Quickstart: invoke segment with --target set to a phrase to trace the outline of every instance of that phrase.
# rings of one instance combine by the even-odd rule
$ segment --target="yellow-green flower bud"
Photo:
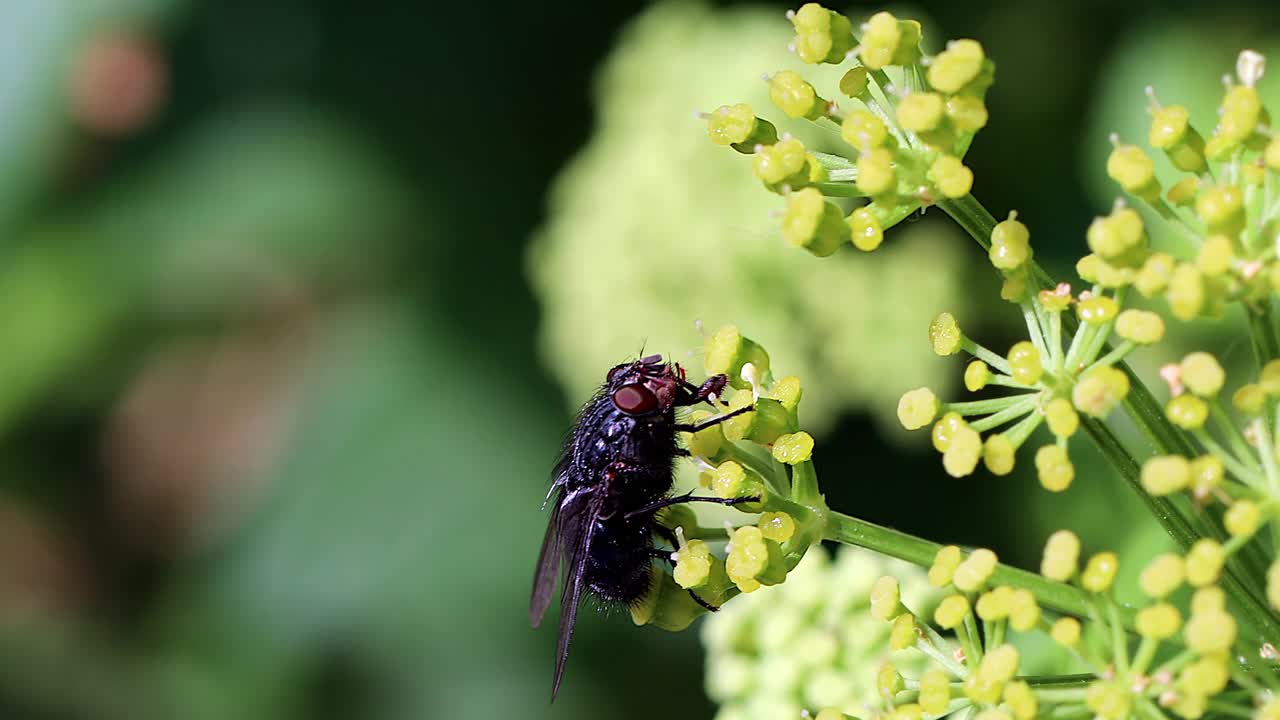
[[[1173,257],[1165,253],[1156,253],[1150,254],[1135,277],[1134,285],[1144,297],[1153,297],[1163,292],[1168,285],[1174,273],[1175,263]]]
[[[1201,587],[1215,583],[1219,576],[1226,558],[1225,552],[1221,544],[1211,539],[1201,539],[1192,545],[1186,557],[1186,574],[1188,583],[1195,587]]]
[[[1010,613],[1009,617],[1010,627],[1019,632],[1027,632],[1033,629],[1038,625],[1040,618],[1040,608],[1034,596],[1030,591],[1023,589],[1015,589],[1011,595],[1010,600]]]
[[[969,613],[970,609],[967,599],[962,595],[955,594],[944,598],[939,604],[934,613],[934,622],[941,628],[950,630],[960,625]]]
[[[1214,356],[1205,352],[1194,352],[1187,355],[1181,362],[1181,379],[1192,392],[1203,397],[1211,397],[1217,394],[1225,382],[1225,372]]]
[[[885,575],[876,580],[872,587],[870,595],[870,610],[873,617],[886,622],[891,621],[905,610],[900,601],[900,587],[897,579],[893,576]]]
[[[1029,243],[1029,231],[1025,225],[1016,219],[1016,213],[1010,213],[1009,217],[995,226],[991,234],[991,244],[988,252],[990,260],[995,267],[1002,270],[1012,270],[1024,264],[1034,256]]]
[[[1050,431],[1055,437],[1064,438],[1070,437],[1078,430],[1079,418],[1071,402],[1064,398],[1054,398],[1045,407],[1045,416],[1047,425]]]
[[[1211,233],[1222,233],[1235,236],[1243,227],[1245,218],[1243,191],[1234,185],[1219,185],[1205,189],[1196,201],[1196,214],[1206,223]]]
[[[1087,707],[1104,720],[1122,720],[1129,717],[1132,705],[1132,695],[1123,681],[1100,681],[1090,684],[1086,691],[1085,701]]]
[[[877,148],[860,154],[856,164],[858,174],[856,184],[859,191],[870,197],[878,199],[883,198],[895,192],[897,187],[897,178],[894,166],[894,157],[892,152],[884,148]]]
[[[1004,682],[995,677],[991,677],[980,672],[976,672],[969,675],[964,682],[964,694],[976,704],[993,704],[999,702],[1004,685]]]
[[[1131,208],[1121,207],[1113,211],[1109,216],[1096,218],[1087,230],[1087,239],[1090,249],[1105,261],[1126,263],[1135,252],[1145,247],[1146,239],[1143,223],[1139,214]]]
[[[1097,295],[1081,301],[1077,307],[1077,314],[1081,321],[1090,325],[1099,326],[1114,320],[1119,313],[1119,305],[1113,298],[1103,295]]]
[[[768,146],[762,146],[753,159],[753,174],[772,190],[778,190],[785,186],[796,188],[808,185],[809,170],[809,154],[803,144],[798,139],[786,138]]]
[[[1122,338],[1138,344],[1145,345],[1152,344],[1162,339],[1165,329],[1164,322],[1160,315],[1147,311],[1135,309],[1128,309],[1121,312],[1116,318],[1115,331]]]
[[[1256,88],[1245,85],[1234,85],[1227,90],[1222,103],[1218,126],[1215,134],[1227,140],[1233,146],[1242,143],[1255,133],[1259,124],[1262,123],[1265,112]]]
[[[928,177],[943,197],[954,199],[968,195],[972,188],[974,177],[972,171],[961,162],[959,158],[948,155],[942,155],[930,167]]]
[[[1221,484],[1224,477],[1224,469],[1221,459],[1213,455],[1205,455],[1192,460],[1190,465],[1191,475],[1191,490],[1198,497],[1204,497]]]
[[[1135,620],[1136,629],[1141,636],[1157,640],[1164,640],[1174,636],[1181,627],[1181,615],[1177,608],[1170,604],[1161,602],[1144,608],[1137,613]]]
[[[902,650],[913,647],[919,635],[919,631],[916,625],[914,617],[908,612],[903,612],[893,620],[890,635],[890,650]]]
[[[902,691],[905,687],[904,680],[897,668],[891,662],[886,662],[881,665],[876,674],[876,684],[877,690],[882,697],[887,698],[891,698],[897,693]]]
[[[850,145],[862,152],[866,152],[883,146],[890,141],[890,136],[887,128],[877,115],[865,110],[854,110],[847,115],[841,124],[841,137]]]
[[[773,585],[781,582],[785,577],[786,571],[780,546],[777,542],[766,539],[760,529],[755,526],[745,526],[737,528],[730,538],[730,549],[725,562],[725,568],[729,578],[744,592],[752,592],[761,585]]]
[[[1109,177],[1116,182],[1126,191],[1149,202],[1159,199],[1161,188],[1155,176],[1154,165],[1149,156],[1135,145],[1118,145],[1112,150],[1107,163],[1107,172]]]
[[[771,453],[775,460],[787,465],[795,465],[810,459],[814,445],[814,439],[806,432],[801,431],[779,436],[773,444]]]
[[[1007,682],[1016,676],[1020,658],[1016,647],[1010,644],[1002,644],[990,650],[985,654],[979,667],[978,673],[1003,682]]]
[[[1274,698],[1262,704],[1254,713],[1253,720],[1280,720],[1280,698]]]
[[[1200,189],[1200,182],[1199,177],[1194,177],[1185,178],[1172,186],[1166,194],[1169,203],[1177,207],[1184,207],[1189,208],[1193,206]]]
[[[757,524],[764,538],[780,543],[786,542],[794,535],[796,527],[794,521],[791,516],[783,512],[766,512],[761,515]]]
[[[1011,376],[1018,382],[1028,385],[1033,385],[1037,383],[1043,374],[1042,358],[1038,349],[1029,341],[1022,341],[1012,346],[1007,356],[1011,369]]]
[[[1110,588],[1114,581],[1118,568],[1118,560],[1115,554],[1109,551],[1095,554],[1089,559],[1081,575],[1081,585],[1090,592],[1105,592]]]
[[[1059,644],[1066,647],[1075,647],[1079,642],[1081,634],[1081,625],[1077,619],[1070,617],[1063,617],[1056,621],[1051,627],[1050,634],[1053,640]]]
[[[965,592],[975,592],[984,585],[996,568],[997,560],[995,553],[988,549],[980,548],[972,553],[958,565],[953,575],[952,581],[957,588]]]
[[[947,114],[952,126],[961,133],[975,133],[986,125],[988,121],[988,112],[982,98],[972,95],[953,95],[946,100]]]
[[[1223,274],[1230,269],[1234,258],[1234,253],[1230,238],[1224,235],[1218,234],[1207,237],[1196,259],[1197,265],[1203,274],[1211,277]]]
[[[802,388],[799,378],[792,376],[787,376],[776,381],[768,392],[769,397],[775,399],[787,410],[791,413],[795,413],[802,395]]]
[[[888,12],[879,12],[872,16],[863,27],[861,46],[861,59],[864,65],[872,70],[879,70],[889,65],[905,66],[917,62],[921,56],[920,46],[921,28],[918,22],[910,20],[899,20]]]
[[[972,392],[977,392],[985,387],[991,376],[990,370],[987,364],[980,360],[973,360],[967,366],[964,375],[964,382],[966,389]]]
[[[823,116],[827,102],[817,94],[814,88],[797,73],[788,69],[776,73],[768,79],[770,101],[791,118],[805,118],[813,120]]]
[[[1167,297],[1172,314],[1180,320],[1193,320],[1203,310],[1205,302],[1205,288],[1202,275],[1197,266],[1191,263],[1178,263],[1174,269],[1168,283]]]
[[[675,582],[682,588],[691,589],[701,587],[710,579],[711,568],[713,558],[707,545],[704,541],[694,539],[687,542],[675,553],[676,559],[673,575]]]
[[[812,64],[819,63],[837,64],[843,62],[847,53],[854,47],[854,40],[851,23],[845,16],[829,10],[816,3],[805,3],[791,18],[796,34],[794,42],[795,51],[802,61]]]
[[[760,345],[742,335],[735,325],[726,325],[717,329],[707,341],[704,356],[704,368],[707,375],[723,374],[728,376],[730,384],[734,387],[743,390],[750,389],[750,383],[741,378],[742,367],[747,363],[751,363],[762,373],[769,371],[769,356]]]
[[[901,396],[897,409],[897,414],[899,421],[906,430],[915,430],[921,428],[933,422],[938,412],[938,403],[936,395],[927,387],[922,387],[910,391]]]
[[[959,428],[965,425],[963,418],[956,412],[948,412],[932,427],[931,438],[935,449],[939,452],[945,452],[950,445],[951,439]]]
[[[1179,677],[1178,684],[1188,694],[1195,694],[1203,697],[1219,693],[1225,688],[1230,676],[1226,664],[1226,654],[1213,654],[1201,658],[1185,667]]]
[[[814,720],[857,720],[857,718],[845,714],[834,708],[824,708],[823,710],[819,711]]]
[[[841,78],[839,82],[839,88],[842,93],[848,97],[854,99],[862,99],[867,91],[869,74],[866,68],[862,66],[858,66],[848,70]]]
[[[1064,529],[1057,531],[1051,535],[1046,543],[1041,563],[1041,574],[1050,579],[1061,582],[1069,581],[1075,574],[1077,570],[1081,544],[1078,538],[1073,532]]]
[[[1232,404],[1237,410],[1246,415],[1255,416],[1260,414],[1264,405],[1266,394],[1261,385],[1251,383],[1242,386],[1237,389],[1232,398]]]
[[[1164,553],[1153,558],[1143,570],[1139,577],[1139,584],[1141,589],[1146,595],[1157,599],[1166,597],[1180,586],[1185,578],[1185,564],[1182,557],[1173,553]]]
[[[930,715],[939,716],[945,714],[951,699],[950,679],[945,672],[937,669],[929,669],[921,676],[919,688],[919,703],[923,710]]]
[[[865,252],[873,251],[881,245],[884,237],[882,224],[874,212],[868,207],[860,207],[852,212],[846,220],[850,233],[850,240],[855,247]]]
[[[956,569],[963,560],[961,551],[958,546],[950,545],[941,548],[936,554],[933,563],[928,571],[928,582],[937,587],[943,587],[951,583]]]
[[[954,317],[949,313],[944,312],[935,317],[929,328],[929,339],[935,353],[940,356],[946,356],[954,354],[961,349],[963,334]]]
[[[964,423],[955,429],[943,454],[943,460],[944,470],[953,477],[965,477],[973,472],[982,456],[983,450],[983,445],[980,434]]]
[[[1028,274],[1024,266],[1015,270],[1007,272],[1003,281],[1000,295],[1003,300],[1015,303],[1019,303],[1026,297],[1028,289]]]
[[[977,41],[969,39],[961,39],[948,42],[946,49],[933,58],[926,76],[930,85],[941,92],[949,94],[957,93],[976,79],[982,71],[985,58],[983,48]]]
[[[1208,405],[1199,397],[1189,394],[1184,394],[1171,399],[1166,406],[1166,415],[1171,422],[1184,429],[1193,430],[1203,427],[1208,415]]]
[[[1034,693],[1025,681],[1014,681],[1005,686],[1003,696],[1004,702],[1016,720],[1032,720],[1036,717],[1038,710],[1038,703]]]
[[[1191,614],[1220,612],[1225,610],[1226,595],[1218,586],[1209,586],[1198,589],[1192,596],[1191,605]]]
[[[1234,618],[1225,611],[1203,613],[1193,613],[1186,625],[1183,636],[1190,648],[1204,654],[1229,652],[1236,636],[1237,626]]]
[[[1072,402],[1079,411],[1091,416],[1099,418],[1106,417],[1128,394],[1130,385],[1127,375],[1117,368],[1110,366],[1100,366],[1086,372],[1076,383],[1072,391]]]
[[[1191,465],[1184,457],[1175,455],[1152,457],[1145,462],[1141,471],[1141,481],[1144,488],[1151,494],[1157,496],[1168,495],[1186,488],[1190,483],[1192,478]]]
[[[1013,471],[1015,463],[1015,448],[1010,440],[1004,434],[995,434],[988,437],[983,447],[983,462],[987,469],[995,475],[1006,475]]]
[[[1175,105],[1161,108],[1153,113],[1152,123],[1149,133],[1149,143],[1154,147],[1164,151],[1175,167],[1185,172],[1198,172],[1203,169],[1205,162],[1204,150],[1205,144],[1203,137],[1189,124],[1188,113],[1185,107]]]
[[[782,227],[783,238],[791,245],[803,248],[818,257],[830,256],[845,243],[848,231],[843,214],[838,206],[825,200],[819,190],[810,186],[791,193],[788,197],[788,206],[783,218]]]
[[[1011,611],[1011,598],[1013,591],[1013,587],[1001,585],[980,595],[974,607],[977,616],[985,621],[991,622],[1006,619]]]
[[[726,145],[741,153],[748,154],[754,153],[756,146],[769,146],[778,142],[776,127],[771,123],[754,115],[751,105],[743,103],[732,105],[725,105],[706,115],[708,136],[715,145]]]
[[[705,614],[706,610],[696,603],[685,589],[676,584],[672,576],[660,570],[654,564],[650,569],[651,580],[648,590],[640,601],[630,606],[630,612],[633,622],[637,625],[651,625],[668,631],[677,632],[685,629],[700,615]]]
[[[1262,512],[1257,504],[1248,500],[1236,500],[1223,515],[1224,526],[1233,537],[1244,537],[1251,536],[1260,527],[1262,520]]]
[[[1035,460],[1038,479],[1043,487],[1052,492],[1060,492],[1067,489],[1074,478],[1074,467],[1065,449],[1053,444],[1043,446],[1036,451]]]
[[[926,133],[936,130],[945,120],[945,104],[941,95],[929,92],[912,92],[902,99],[897,110],[897,118],[902,127],[916,133]]]

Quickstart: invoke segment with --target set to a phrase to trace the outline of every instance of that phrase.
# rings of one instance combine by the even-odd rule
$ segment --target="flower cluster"
[[[802,712],[816,713],[823,720],[835,712],[857,715],[877,700],[877,667],[886,660],[911,672],[924,670],[925,657],[915,650],[891,650],[889,627],[868,615],[870,590],[876,578],[890,571],[902,579],[903,592],[914,605],[931,611],[939,592],[928,585],[921,569],[859,549],[842,547],[832,560],[820,546],[812,549],[779,588],[767,588],[735,601],[705,621],[701,635],[707,650],[706,679],[708,695],[721,706],[716,720],[769,720],[802,717]]]
[[[813,2],[788,15],[797,33],[791,47],[806,64],[850,65],[835,88],[820,90],[795,71],[783,70],[766,77],[771,102],[790,118],[837,127],[848,151],[842,154],[813,152],[795,137],[756,115],[749,104],[725,105],[704,115],[711,141],[753,156],[753,173],[767,188],[788,198],[781,231],[785,240],[818,256],[827,257],[848,243],[867,252],[881,245],[884,231],[917,211],[944,199],[965,197],[973,185],[973,174],[961,161],[976,133],[988,122],[983,97],[994,77],[994,66],[976,40],[955,40],[936,56],[925,56],[921,49],[921,26],[914,20],[901,20],[886,12],[877,13],[855,30],[848,19]],[[848,213],[829,198],[865,198],[869,201]]]
[[[724,326],[709,336],[704,352],[706,374],[729,376],[728,398],[712,398],[717,411],[694,410],[687,418],[693,424],[717,415],[738,412],[734,417],[688,436],[687,451],[701,470],[698,485],[712,496],[724,499],[753,499],[734,508],[758,516],[753,523],[737,526],[726,521],[724,529],[701,527],[689,505],[676,505],[660,511],[659,522],[673,531],[678,541],[670,557],[674,566],[670,575],[654,567],[650,592],[631,611],[634,622],[682,631],[705,610],[690,594],[718,607],[735,595],[782,583],[824,531],[826,508],[816,486],[812,464],[813,437],[799,428],[798,409],[802,393],[800,381],[794,375],[773,380],[768,352],[733,326]],[[711,542],[723,545],[721,554],[714,553]]]
[[[932,425],[933,446],[942,453],[945,470],[955,478],[972,473],[980,460],[993,474],[1004,475],[1013,471],[1016,451],[1042,423],[1046,425],[1055,440],[1036,449],[1035,464],[1041,485],[1052,491],[1064,491],[1074,479],[1074,467],[1067,453],[1068,440],[1081,428],[1081,417],[1103,419],[1124,400],[1130,389],[1129,376],[1116,365],[1139,346],[1155,343],[1164,336],[1164,322],[1158,314],[1125,306],[1125,288],[1110,288],[1099,283],[1076,294],[1065,282],[1051,289],[1035,289],[1036,280],[1029,269],[1033,254],[1028,228],[1011,213],[1008,219],[995,225],[990,237],[989,260],[1005,277],[1003,296],[1020,307],[1029,338],[1016,343],[1002,356],[966,336],[950,313],[939,314],[928,330],[932,349],[942,357],[964,351],[975,358],[964,371],[965,387],[975,393],[994,385],[1016,391],[998,397],[944,404],[926,387],[903,394],[898,407],[899,420],[908,430]],[[1120,207],[1107,216],[1096,219],[1090,230],[1090,239],[1141,236],[1141,218],[1131,209]],[[1073,334],[1064,332],[1069,323],[1075,326]]]
[[[1111,551],[1094,554],[1081,565],[1081,543],[1070,531],[1058,531],[1047,542],[1040,571],[1049,580],[1073,585],[1083,592],[1063,596],[1076,606],[1073,612],[1055,612],[1041,607],[1029,590],[999,583],[996,556],[984,548],[966,554],[953,545],[939,549],[928,575],[930,582],[949,591],[929,617],[912,611],[900,598],[898,581],[889,575],[878,580],[871,593],[871,613],[889,624],[892,647],[917,647],[931,658],[934,666],[911,678],[896,670],[882,670],[881,693],[885,713],[894,718],[936,717],[970,707],[987,720],[1030,720],[1035,717],[1097,717],[1106,720],[1165,717],[1165,710],[1188,720],[1200,718],[1211,705],[1247,716],[1250,699],[1271,704],[1270,694],[1258,690],[1254,698],[1217,699],[1233,676],[1231,652],[1237,637],[1236,620],[1226,611],[1225,594],[1216,584],[1222,568],[1221,557],[1195,550],[1184,557],[1173,553],[1156,556],[1141,573],[1140,585],[1148,603],[1136,610],[1120,607],[1112,592],[1119,561]],[[1087,674],[1043,678],[1019,676],[1020,655],[1013,634],[1044,633],[1065,650]],[[1169,598],[1185,584],[1194,589],[1187,618]],[[1129,632],[1140,637],[1136,647],[1130,646]]]
[[[1250,542],[1270,526],[1273,538],[1280,527],[1276,520],[1280,515],[1280,443],[1276,432],[1280,392],[1280,359],[1265,364],[1255,381],[1240,385],[1231,396],[1231,404],[1244,426],[1238,425],[1221,398],[1227,374],[1212,353],[1192,351],[1179,362],[1167,365],[1160,371],[1173,395],[1165,407],[1169,421],[1191,434],[1193,453],[1160,455],[1148,459],[1142,466],[1141,481],[1144,488],[1155,497],[1187,493],[1197,507],[1221,506],[1221,523],[1228,536],[1223,540],[1204,538],[1191,548],[1201,558],[1212,558],[1220,564],[1239,554],[1251,555],[1256,576],[1261,574],[1258,546]],[[1267,600],[1272,607],[1280,610],[1280,561],[1271,560],[1265,574]],[[1242,572],[1248,573],[1250,558],[1242,558]]]
[[[1269,127],[1270,117],[1257,88],[1265,63],[1262,55],[1248,49],[1239,54],[1235,78],[1225,77],[1217,124],[1207,136],[1191,124],[1187,107],[1161,104],[1153,88],[1147,87],[1151,123],[1147,141],[1183,178],[1166,189],[1159,184],[1154,157],[1137,145],[1125,144],[1114,134],[1106,174],[1148,212],[1152,221],[1164,224],[1185,239],[1194,253],[1182,257],[1149,249],[1138,237],[1090,239],[1091,256],[1085,257],[1100,282],[1109,287],[1132,286],[1145,297],[1164,297],[1173,315],[1180,319],[1220,315],[1226,302],[1242,301],[1256,312],[1280,286],[1280,264],[1277,260],[1274,240],[1280,228],[1280,199],[1274,192],[1275,176],[1280,170],[1280,140]]]

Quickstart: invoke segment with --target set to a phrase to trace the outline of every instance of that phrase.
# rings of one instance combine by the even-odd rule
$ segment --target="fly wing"
[[[564,453],[552,473],[553,480],[544,505],[553,504],[536,567],[530,603],[530,622],[533,627],[538,627],[550,603],[562,558],[565,553],[561,536],[561,507],[565,494],[566,475],[569,465],[569,455]]]
[[[559,525],[566,568],[561,595],[559,636],[552,696],[553,701],[561,684],[577,615],[585,586],[586,567],[595,530],[604,503],[605,492],[584,489],[567,496],[561,506],[561,519]]]
[[[553,506],[537,563],[530,603],[530,623],[535,628],[539,626],[551,601],[555,582],[558,576],[563,550],[561,544],[560,521],[560,510],[561,504],[558,499]]]

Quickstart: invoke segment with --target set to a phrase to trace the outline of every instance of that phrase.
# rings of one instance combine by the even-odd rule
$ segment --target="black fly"
[[[742,503],[756,498],[728,499],[672,495],[674,458],[689,454],[676,445],[676,432],[701,430],[753,408],[749,406],[693,425],[676,423],[675,408],[694,405],[720,393],[728,382],[726,376],[717,374],[698,387],[686,381],[683,369],[676,363],[666,363],[657,354],[611,368],[603,386],[581,411],[553,473],[553,484],[547,499],[554,504],[536,568],[530,606],[530,621],[537,628],[549,606],[563,562],[559,635],[552,699],[560,687],[578,609],[585,591],[605,603],[628,605],[639,601],[649,588],[651,560],[667,555],[653,546],[655,532],[672,542],[675,534],[656,523],[655,515],[662,507],[689,502]],[[693,598],[713,611],[700,597]]]

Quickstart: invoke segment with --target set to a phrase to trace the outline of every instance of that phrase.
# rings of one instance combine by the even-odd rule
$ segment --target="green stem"
[[[978,432],[982,432],[996,427],[1034,411],[1038,400],[1038,395],[1033,395],[1020,403],[1015,404],[981,419],[970,423],[970,427]]]
[[[945,403],[940,409],[941,413],[953,411],[963,416],[978,415],[1001,411],[1013,407],[1034,406],[1035,395],[1028,396],[1023,393],[995,398],[975,401],[951,403]]]
[[[1246,306],[1246,312],[1259,368],[1263,367],[1267,362],[1280,356],[1280,342],[1277,338],[1276,329],[1272,317],[1271,299],[1267,298],[1259,302],[1257,313]]]
[[[828,515],[824,539],[858,546],[926,568],[930,567],[942,545],[831,510]],[[991,585],[1006,585],[1030,591],[1040,605],[1074,616],[1089,616],[1089,596],[1082,590],[1073,586],[1049,580],[1040,575],[999,563],[990,579]],[[1125,628],[1132,628],[1132,612],[1121,611]]]

